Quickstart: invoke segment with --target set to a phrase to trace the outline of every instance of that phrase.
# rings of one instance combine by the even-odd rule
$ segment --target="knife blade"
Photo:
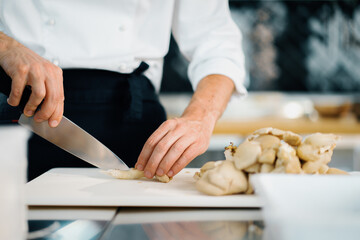
[[[46,121],[39,123],[34,121],[33,117],[26,117],[23,113],[21,115],[18,123],[36,134],[52,143],[75,156],[97,167],[105,170],[110,169],[128,170],[129,168],[122,160],[103,144],[84,130],[64,116],[56,128],[51,128]],[[0,66],[0,91],[7,96],[9,96],[11,89],[11,79]],[[31,94],[30,88],[25,88],[21,101],[18,108],[22,112],[28,99]]]
[[[66,151],[79,158],[99,168],[107,170],[108,169],[116,169],[127,170],[129,169],[126,164],[109,149],[99,141],[74,123],[64,116],[57,127],[51,128],[46,121],[39,123],[34,121],[33,117],[27,117],[22,113],[18,123],[28,129],[45,139]]]

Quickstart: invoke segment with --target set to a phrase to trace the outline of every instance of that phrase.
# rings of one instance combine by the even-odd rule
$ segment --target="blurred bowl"
[[[360,233],[360,176],[320,175],[302,175],[280,174],[259,174],[251,177],[251,181],[254,187],[256,192],[264,203],[263,215],[267,231],[267,238],[272,239],[325,239],[329,240],[336,239],[359,239]]]
[[[353,99],[353,95],[320,94],[316,94],[318,95],[313,95],[312,94],[311,99],[314,105],[314,109],[318,112],[321,117],[340,117],[344,116],[350,112],[352,108]]]
[[[315,110],[319,113],[320,116],[325,117],[340,117],[344,116],[349,113],[352,108],[352,104],[349,102],[345,102],[345,103],[337,105],[317,104],[314,105]]]

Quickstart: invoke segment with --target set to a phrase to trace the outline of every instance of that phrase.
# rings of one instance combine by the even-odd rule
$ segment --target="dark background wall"
[[[243,47],[246,57],[246,66],[249,73],[250,81],[248,87],[249,91],[266,91],[270,90],[306,92],[360,92],[360,4],[359,0],[327,1],[253,1],[229,1],[233,19],[243,33]],[[165,60],[163,81],[161,91],[166,93],[183,92],[191,92],[191,87],[188,81],[186,73],[187,62],[181,55],[174,40],[172,39],[169,53]]]

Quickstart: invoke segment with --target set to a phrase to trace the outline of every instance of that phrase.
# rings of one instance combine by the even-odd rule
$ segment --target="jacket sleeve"
[[[232,79],[236,87],[235,96],[245,96],[247,92],[244,86],[246,76],[244,54],[242,50],[242,36],[238,28],[231,18],[228,1],[224,0],[177,0],[175,4],[172,31],[176,41],[182,53],[190,62],[188,70],[188,76],[192,84],[194,91],[201,79],[211,74],[222,74]]]

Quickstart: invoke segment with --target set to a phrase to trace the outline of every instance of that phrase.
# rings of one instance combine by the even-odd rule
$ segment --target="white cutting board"
[[[96,168],[55,168],[45,173],[37,178],[26,184],[26,196],[28,205],[33,206],[138,206],[161,207],[261,207],[262,203],[258,197],[254,195],[208,196],[197,191],[195,187],[194,173],[200,169],[185,168],[168,183],[163,183],[152,180],[143,179],[139,180],[122,180],[113,178],[102,173]]]

